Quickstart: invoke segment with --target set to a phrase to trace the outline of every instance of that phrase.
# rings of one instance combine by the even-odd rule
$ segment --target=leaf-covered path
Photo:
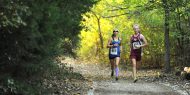
[[[132,74],[131,70],[129,70],[125,68],[120,68],[120,76],[118,82],[117,80],[116,82],[114,77],[110,77],[110,71],[109,64],[107,65],[93,64],[89,64],[85,62],[83,63],[84,62],[75,61],[71,59],[67,59],[63,61],[63,63],[67,63],[67,66],[72,67],[73,67],[74,72],[78,72],[82,74],[92,83],[90,83],[91,89],[86,93],[89,95],[188,95],[188,92],[182,89],[176,85],[172,85],[166,82],[163,82],[156,80],[157,73],[160,71],[156,70],[142,70],[138,73],[139,79],[136,83],[133,83],[132,78],[131,79]]]

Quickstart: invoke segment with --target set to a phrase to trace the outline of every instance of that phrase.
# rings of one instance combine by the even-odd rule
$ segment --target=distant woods
[[[149,68],[160,68],[165,67],[165,71],[168,72],[171,70],[171,66],[176,67],[180,67],[190,66],[190,14],[190,0],[0,0],[0,75],[0,90],[4,89],[2,86],[13,92],[19,90],[27,92],[28,91],[32,93],[37,92],[38,88],[36,87],[38,83],[34,83],[33,80],[37,80],[39,82],[38,78],[45,76],[44,72],[51,74],[57,73],[56,70],[59,71],[55,65],[54,57],[61,55],[67,55],[79,58],[85,60],[105,64],[109,63],[108,56],[108,49],[105,48],[109,38],[111,37],[113,29],[117,28],[119,31],[119,35],[122,39],[123,50],[121,57],[121,63],[129,65],[130,64],[129,57],[129,48],[128,44],[133,31],[131,27],[133,23],[138,23],[144,36],[148,39],[149,46],[143,50],[142,66]],[[54,67],[56,68],[50,70],[48,69]],[[58,72],[59,75],[63,73]]]
[[[144,66],[149,67],[165,67],[166,70],[170,70],[170,66],[189,66],[190,56],[190,32],[190,1],[188,0],[102,0],[97,3],[95,2],[99,0],[39,0],[32,0],[28,1],[20,0],[0,0],[0,50],[1,50],[0,57],[0,69],[2,72],[8,72],[14,76],[20,75],[20,72],[26,71],[37,71],[47,64],[48,64],[52,57],[62,54],[67,55],[77,56],[85,60],[91,59],[101,63],[108,63],[108,56],[107,58],[108,51],[105,47],[108,40],[111,37],[113,28],[118,28],[120,37],[122,38],[123,49],[121,57],[123,63],[129,64],[128,55],[129,57],[129,49],[128,42],[133,32],[131,25],[134,23],[140,24],[143,35],[145,35],[149,43],[149,46],[143,50],[144,55],[143,60]],[[34,74],[30,72],[26,75]],[[14,68],[19,68],[19,71]]]
[[[147,40],[148,40],[149,46],[143,50],[144,55],[143,56],[143,66],[150,68],[160,68],[165,67],[165,72],[169,72],[173,66],[180,66],[178,67],[190,66],[189,62],[190,60],[190,55],[189,51],[190,43],[190,13],[190,0],[102,0],[95,5],[91,10],[83,15],[83,21],[80,23],[83,28],[80,35],[81,40],[80,43],[80,47],[77,52],[80,57],[85,60],[94,59],[98,60],[98,62],[103,63],[109,63],[108,57],[108,49],[101,46],[106,47],[107,41],[111,36],[114,28],[118,28],[120,37],[122,37],[122,41],[123,49],[121,59],[123,63],[130,64],[129,57],[129,48],[128,44],[130,37],[133,33],[132,27],[131,27],[134,22],[140,24],[142,33],[146,36]]]

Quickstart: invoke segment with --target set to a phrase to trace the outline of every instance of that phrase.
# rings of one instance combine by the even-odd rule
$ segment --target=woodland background
[[[0,57],[0,71],[1,75],[0,80],[1,93],[14,93],[35,94],[43,93],[40,82],[44,77],[49,79],[49,75],[60,75],[60,71],[55,60],[59,56],[68,56],[83,60],[89,60],[93,62],[104,64],[109,64],[108,55],[108,49],[106,48],[107,42],[111,35],[114,28],[119,29],[119,34],[122,39],[123,49],[121,57],[121,63],[126,64],[130,64],[129,57],[129,48],[128,44],[130,35],[133,35],[132,24],[137,23],[139,24],[143,35],[145,36],[149,44],[150,45],[143,50],[143,67],[150,68],[160,68],[165,70],[165,72],[169,72],[173,70],[172,68],[175,67],[180,69],[185,66],[189,66],[190,56],[190,4],[190,0],[28,0],[30,1],[22,0],[0,0]],[[67,70],[63,70],[65,74],[61,74],[61,78],[74,77],[79,74],[68,74]]]

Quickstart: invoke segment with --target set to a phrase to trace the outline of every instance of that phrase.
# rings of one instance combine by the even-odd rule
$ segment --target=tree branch
[[[115,11],[127,9],[130,7],[124,7],[126,8],[120,7],[115,8],[117,9],[107,10],[110,11]]]
[[[122,16],[130,13],[122,13],[124,14],[120,14],[111,16],[101,16],[104,18],[110,18]]]

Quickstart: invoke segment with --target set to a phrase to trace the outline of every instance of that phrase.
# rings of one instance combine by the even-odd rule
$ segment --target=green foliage
[[[113,0],[109,1],[103,0],[94,5],[90,12],[86,13],[82,16],[84,20],[80,23],[84,27],[79,37],[81,38],[80,47],[78,50],[78,55],[84,59],[92,59],[99,60],[102,64],[103,60],[108,63],[109,62],[107,58],[108,51],[107,48],[101,49],[100,47],[100,43],[98,31],[97,16],[100,20],[100,25],[104,41],[104,47],[106,47],[107,41],[111,35],[112,28],[118,28],[120,31],[120,35],[123,40],[123,46],[124,48],[122,54],[123,60],[128,59],[129,53],[129,47],[126,43],[129,41],[130,35],[134,34],[131,26],[134,22],[140,24],[143,35],[147,38],[149,45],[148,47],[144,49],[144,57],[143,61],[147,66],[151,66],[158,67],[163,66],[164,60],[165,51],[164,44],[165,39],[164,36],[164,10],[163,5],[166,5],[162,0],[117,0],[119,1]],[[171,54],[171,58],[172,65],[189,65],[188,61],[184,61],[190,58],[188,53],[189,49],[189,33],[190,27],[189,20],[190,0],[169,0],[167,5],[170,13],[169,19],[170,27],[169,25],[170,31],[170,37],[171,43],[170,41],[171,49],[170,47]]]
[[[1,9],[0,18],[1,22],[0,23],[0,27],[13,27],[18,28],[20,26],[26,26],[26,22],[24,20],[23,22],[22,16],[28,15],[28,12],[27,12],[29,8],[27,7],[29,6],[23,5],[23,2],[18,0],[14,1],[10,0],[1,0],[0,3],[1,8],[0,11]]]
[[[38,63],[42,59],[54,56],[61,52],[59,51],[66,51],[61,53],[67,53],[71,54],[73,49],[75,48],[75,45],[78,40],[77,34],[79,33],[80,27],[78,26],[81,18],[80,14],[86,11],[90,7],[93,2],[88,0],[81,2],[73,1],[66,1],[68,0],[62,1],[57,0],[55,1],[44,1],[46,0],[38,1],[33,0],[27,2],[20,0],[13,1],[9,0],[1,0],[1,20],[0,24],[1,28],[1,46],[3,46],[1,49],[2,53],[1,54],[1,60],[5,63],[14,63],[31,62]],[[66,44],[69,46],[64,46]],[[64,39],[70,40],[68,41]],[[72,48],[65,48],[70,47]]]
[[[14,79],[10,77],[5,77],[4,77],[2,82],[1,80],[1,89],[0,87],[1,92],[0,94],[5,95],[17,95],[21,94],[28,95],[34,95],[39,94],[40,90],[41,90],[40,85],[38,82],[34,82],[34,80],[32,84],[28,83],[25,81],[19,81]]]
[[[27,91],[22,93],[25,95],[29,95],[33,92],[26,89],[30,89],[36,90],[32,86],[28,88],[24,89],[25,86],[31,86],[27,82],[22,84],[20,81],[28,79],[27,81],[33,80],[35,76],[39,81],[45,71],[49,69],[55,69],[52,61],[54,57],[60,54],[71,55],[75,55],[73,49],[75,49],[78,41],[78,35],[81,28],[79,25],[81,18],[81,14],[89,10],[89,8],[97,1],[95,0],[53,0],[55,1],[49,0],[32,0],[28,1],[24,0],[1,0],[0,3],[0,46],[1,44],[0,51],[1,51],[0,58],[1,63],[0,64],[0,70],[3,75],[6,74],[13,80],[15,85],[12,88],[19,86],[16,90],[21,89],[20,91]]]
[[[118,28],[119,30],[119,35],[122,39],[122,43],[123,49],[121,57],[122,61],[124,60],[128,60],[130,52],[130,48],[128,44],[130,39],[130,36],[134,33],[132,28],[132,24],[137,23],[141,24],[141,29],[143,34],[151,44],[155,44],[149,46],[151,47],[146,49],[145,48],[144,53],[148,55],[154,54],[156,52],[163,52],[163,34],[159,32],[159,35],[154,34],[155,32],[160,31],[161,31],[161,27],[163,23],[162,16],[159,11],[160,10],[155,10],[151,13],[142,9],[140,9],[142,6],[146,4],[146,0],[142,0],[140,1],[134,0],[127,2],[123,0],[116,1],[112,0],[107,1],[105,0],[106,1],[101,1],[97,3],[97,5],[92,8],[91,11],[83,15],[83,19],[85,19],[80,23],[83,27],[83,29],[79,37],[81,38],[80,47],[78,50],[78,55],[83,59],[92,60],[94,59],[99,61],[97,62],[105,63],[109,63],[108,56],[108,48],[106,48],[107,44],[108,40],[111,36],[114,28]],[[100,18],[100,21],[101,29],[104,41],[104,46],[105,48],[101,49],[100,47],[100,43],[98,29],[97,20],[96,16]],[[152,50],[155,52],[151,52],[153,47],[154,48],[158,46],[157,44],[160,44],[159,48]],[[155,38],[159,37],[159,39]]]

